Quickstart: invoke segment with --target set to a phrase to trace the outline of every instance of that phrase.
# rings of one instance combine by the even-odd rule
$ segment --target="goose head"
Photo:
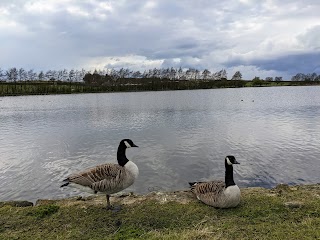
[[[122,141],[121,139],[120,145],[125,147],[126,148],[137,147],[139,146],[135,145],[131,139],[123,139]]]
[[[226,167],[228,164],[228,166],[232,166],[234,164],[239,164],[241,163],[237,162],[236,158],[234,156],[230,155],[228,155],[227,157],[226,155],[225,162]]]

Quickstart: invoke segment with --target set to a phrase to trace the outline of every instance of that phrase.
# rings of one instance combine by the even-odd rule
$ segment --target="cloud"
[[[225,2],[214,0],[185,1],[151,0],[111,0],[107,1],[97,0],[84,1],[70,0],[9,0],[3,0],[0,4],[0,26],[1,50],[0,67],[4,69],[12,66],[39,69],[114,67],[132,67],[136,69],[152,67],[189,67],[217,71],[224,68],[231,72],[236,69],[245,72],[244,77],[251,78],[258,74],[268,74],[288,76],[296,71],[319,70],[319,62],[315,61],[319,47],[319,33],[318,16],[320,6],[316,0],[295,1],[283,0],[256,1],[248,0],[233,0]],[[111,58],[119,58],[117,62],[110,61]],[[280,61],[288,61],[287,65]]]
[[[297,36],[297,39],[302,43],[305,48],[312,50],[320,50],[320,25],[317,25],[307,30],[306,33]]]
[[[261,43],[256,51],[242,55],[240,54],[232,56],[229,60],[225,62],[225,65],[229,67],[244,66],[253,66],[262,71],[274,71],[283,75],[288,79],[297,73],[312,73],[314,72],[319,73],[320,67],[320,25],[318,25],[306,30],[303,34],[298,35],[293,39],[278,39],[267,39]],[[266,52],[266,54],[256,54],[260,52]]]

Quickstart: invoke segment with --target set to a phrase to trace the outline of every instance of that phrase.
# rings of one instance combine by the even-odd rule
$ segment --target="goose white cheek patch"
[[[126,141],[124,141],[125,144],[127,148],[130,148],[132,146]]]
[[[226,158],[228,165],[232,165],[232,164],[228,157]]]

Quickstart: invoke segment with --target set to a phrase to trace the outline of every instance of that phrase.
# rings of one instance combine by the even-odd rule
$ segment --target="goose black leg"
[[[111,210],[112,208],[110,204],[110,195],[106,194],[107,202],[107,207],[106,208],[107,210]]]
[[[118,212],[122,209],[121,206],[112,206],[110,203],[110,195],[106,194],[107,201],[107,205],[106,209],[108,210],[112,210],[112,212]]]

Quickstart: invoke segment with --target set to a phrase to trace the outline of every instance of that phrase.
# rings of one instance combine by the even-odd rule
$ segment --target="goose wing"
[[[223,192],[225,188],[225,183],[222,181],[210,181],[212,182],[208,182],[196,183],[191,186],[191,191],[196,195],[198,199],[205,203],[209,205],[213,205],[214,203],[218,201],[219,198]]]
[[[120,165],[114,164],[103,164],[86,170],[81,172],[70,175],[65,181],[75,183],[80,185],[85,186],[91,187],[94,184],[104,180],[107,181],[112,181],[116,179],[121,175],[124,170]]]

